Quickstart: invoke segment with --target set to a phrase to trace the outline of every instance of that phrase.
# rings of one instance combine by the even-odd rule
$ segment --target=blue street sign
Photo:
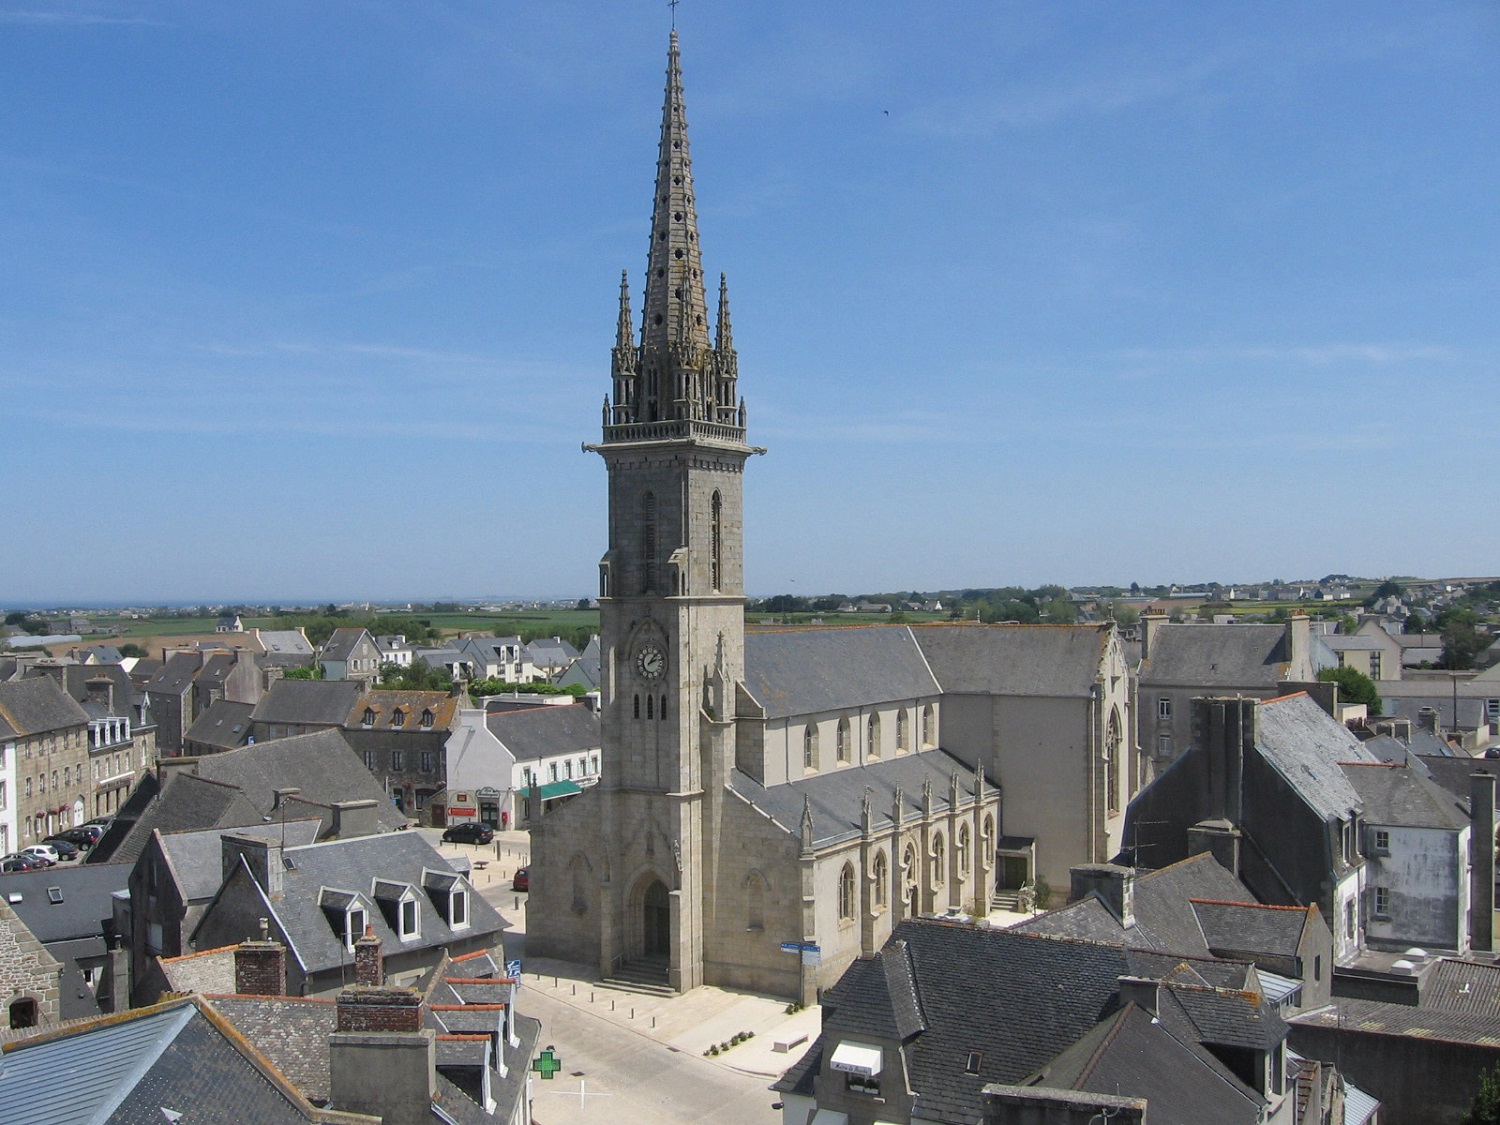
[[[519,959],[505,961],[505,976],[519,980],[522,974],[522,961]]]

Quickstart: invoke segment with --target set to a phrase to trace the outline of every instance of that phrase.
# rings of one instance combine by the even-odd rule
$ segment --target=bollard
[[[651,1025],[654,1030],[657,1025],[656,1018],[655,1014],[652,1017],[652,1021]]]
[[[589,1002],[592,1004],[595,1000],[595,994],[591,991],[589,995]]]
[[[576,982],[572,987],[572,995],[576,996],[577,994]]]
[[[635,1017],[635,1009],[633,1006],[630,1010],[630,1018],[632,1021]]]
[[[613,1013],[616,1009],[616,1001],[612,999],[611,1002],[611,1010]]]

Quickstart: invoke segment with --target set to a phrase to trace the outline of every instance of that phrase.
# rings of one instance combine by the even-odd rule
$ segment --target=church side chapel
[[[747,461],[766,450],[748,445],[725,278],[719,278],[716,326],[710,334],[676,31],[669,50],[646,283],[638,337],[627,282],[622,277],[610,396],[605,400],[599,453],[608,473],[609,545],[600,563],[602,772],[600,782],[534,826],[527,941],[531,954],[597,965],[601,977],[661,982],[679,991],[713,983],[813,1001],[859,955],[879,950],[900,920],[917,914],[988,910],[1003,846],[997,739],[961,737],[962,758],[941,746],[943,689],[913,629],[892,627],[751,632],[744,630],[742,478]],[[1068,746],[1082,766],[1040,771],[1065,800],[1099,810],[1066,863],[1107,860],[1119,843],[1110,834],[1123,794],[1114,794],[1120,731],[1130,729],[1124,677],[1103,674],[1123,669],[1114,630],[1085,627],[1082,696]]]

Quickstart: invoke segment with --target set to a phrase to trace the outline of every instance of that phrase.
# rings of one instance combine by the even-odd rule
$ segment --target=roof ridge
[[[1305,914],[1308,908],[1303,906],[1276,905],[1229,900],[1198,898],[1189,896],[1188,902],[1214,905],[1241,906],[1267,910],[1286,911]]]

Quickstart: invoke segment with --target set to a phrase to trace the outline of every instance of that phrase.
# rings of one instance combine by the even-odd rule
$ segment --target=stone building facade
[[[4,1028],[23,1028],[55,1023],[59,1018],[60,986],[63,967],[36,938],[7,903],[0,899],[0,1001],[4,1006]]]
[[[13,804],[15,811],[15,836],[9,847],[17,848],[38,842],[61,829],[82,823],[89,818],[93,783],[90,777],[89,714],[47,675],[0,683],[0,750],[13,765],[13,777],[6,780],[15,790],[8,803],[0,790],[0,805]]]

